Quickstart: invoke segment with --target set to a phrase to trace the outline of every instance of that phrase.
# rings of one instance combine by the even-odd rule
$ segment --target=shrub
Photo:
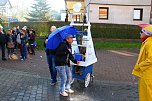
[[[28,26],[26,27],[31,28],[35,30],[36,32],[36,36],[42,36],[43,37],[48,35],[49,34],[50,26],[55,25],[56,27],[60,27],[65,25],[69,25],[69,22],[68,24],[66,23],[54,21],[55,22],[17,22],[9,24],[11,25],[11,29],[13,26],[19,25],[21,29],[23,26]]]
[[[92,25],[91,29],[93,38],[105,38],[120,39],[138,39],[139,37],[139,30],[140,30],[137,26],[129,25],[121,25],[105,24],[92,24]]]
[[[134,25],[130,25],[114,24],[104,24],[96,23],[92,23],[91,26],[91,30],[93,38],[105,38],[122,39],[135,39],[139,38],[139,34],[138,34],[140,29],[136,26]],[[50,22],[24,22],[10,23],[11,27],[18,25],[19,25],[21,29],[24,26],[28,26],[28,28],[32,28],[36,31],[36,35],[39,36],[44,37],[45,35],[46,37],[49,32],[49,30],[50,26],[54,25],[58,27],[64,26],[65,25],[69,25],[69,23],[62,22],[57,21],[54,21]],[[77,27],[79,31],[80,30],[81,30],[85,28],[86,27]],[[7,25],[6,23],[5,25]]]

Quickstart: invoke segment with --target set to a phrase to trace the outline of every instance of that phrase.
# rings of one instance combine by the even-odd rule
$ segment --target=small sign
[[[18,19],[16,18],[8,18],[8,22],[18,22]]]

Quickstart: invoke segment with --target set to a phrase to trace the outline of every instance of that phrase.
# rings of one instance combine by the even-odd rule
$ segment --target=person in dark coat
[[[22,52],[21,41],[21,34],[22,34],[20,30],[19,29],[15,30],[17,31],[17,39],[16,37],[17,46],[20,52],[20,56]]]
[[[60,43],[56,50],[55,57],[55,62],[56,68],[60,76],[61,81],[60,84],[60,94],[63,96],[68,96],[67,92],[68,93],[74,93],[73,89],[72,91],[71,89],[71,85],[72,75],[70,65],[70,59],[73,63],[78,64],[79,64],[79,61],[75,60],[72,54],[71,45],[73,41],[73,36],[71,35],[69,35],[67,36],[65,41]]]
[[[51,76],[51,85],[55,85],[57,81],[57,72],[55,66],[55,61],[54,50],[48,49],[44,50],[46,51],[47,62],[48,62],[49,69]],[[55,26],[51,26],[50,31],[51,33],[55,31],[56,29],[56,27]],[[48,39],[49,34],[46,38],[45,42],[44,43],[45,48],[47,43]]]
[[[22,50],[21,54],[22,58],[21,56],[21,61],[23,61],[28,58],[27,57],[28,52],[27,54],[28,41],[28,37],[27,32],[25,28],[22,28],[21,33],[21,49],[22,47],[21,51]]]
[[[11,59],[11,56],[14,52],[14,48],[16,43],[16,39],[11,30],[8,30],[7,35],[7,46],[8,54],[8,58]]]
[[[13,27],[12,33],[14,38],[15,38],[14,45],[14,49],[17,49],[17,40],[16,42],[17,36],[17,31],[16,27]]]
[[[17,35],[20,33],[21,33],[18,25],[17,27],[16,25],[16,29]]]
[[[35,55],[34,43],[35,41],[35,34],[33,33],[33,29],[30,29],[29,31],[28,38],[29,44],[29,48],[30,54]]]
[[[2,52],[2,60],[5,61],[6,60],[5,55],[5,50],[7,41],[7,37],[5,33],[4,34],[2,30],[4,29],[0,26],[0,45]]]

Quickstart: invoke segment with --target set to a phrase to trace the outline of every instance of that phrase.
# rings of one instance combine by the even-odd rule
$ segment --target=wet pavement
[[[0,60],[0,101],[138,101],[137,85],[137,81],[135,77],[131,75],[131,70],[132,70],[135,63],[138,55],[136,53],[128,52],[125,50],[115,50],[119,52],[114,52],[110,50],[98,50],[97,53],[98,58],[98,62],[94,65],[94,76],[95,74],[94,82],[90,84],[88,88],[84,88],[84,84],[82,80],[75,80],[74,84],[72,85],[72,89],[74,89],[75,93],[70,95],[69,97],[63,97],[59,95],[59,79],[57,85],[53,86],[50,85],[50,81],[48,69],[46,62],[45,55],[46,54],[42,51],[38,51],[36,56],[32,56],[27,60],[23,62],[19,60],[15,61],[9,60],[5,61],[5,62]],[[128,56],[126,55],[129,54]]]

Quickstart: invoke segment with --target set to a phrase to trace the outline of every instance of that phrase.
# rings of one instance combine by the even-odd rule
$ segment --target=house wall
[[[149,23],[150,19],[150,16],[151,6],[133,6],[129,5],[129,6],[114,5],[110,5],[94,4],[90,4],[89,7],[89,18],[90,22],[99,23],[108,23],[123,24],[132,24],[134,25],[144,23]],[[133,16],[134,8],[143,8],[143,20],[141,21],[135,21],[133,20]],[[108,20],[99,19],[99,7],[109,7],[109,16]],[[93,0],[96,1],[100,1],[98,0]],[[143,0],[140,0],[141,2]],[[112,0],[107,0],[110,1]],[[134,1],[139,1],[137,0]],[[117,0],[119,1],[121,0]],[[150,0],[146,0],[148,1]]]
[[[95,3],[104,4],[118,4],[131,5],[151,5],[151,0],[85,0],[85,2]]]
[[[0,7],[4,9],[2,12],[2,9],[0,13],[1,15],[1,16],[5,17],[12,16],[12,10],[9,3],[8,2],[3,6]]]
[[[12,17],[12,7],[11,9],[10,5],[8,1],[6,5],[5,4],[6,8],[6,16]]]
[[[135,25],[143,23],[149,23],[150,21],[151,4],[151,0],[84,0],[84,3],[82,0],[81,2],[84,8],[84,5],[89,7],[89,18],[90,22],[99,23],[106,23],[123,24],[130,24]],[[109,7],[109,16],[108,20],[99,19],[99,7]],[[134,8],[142,8],[143,10],[143,16],[142,21],[137,21],[133,20],[134,12]],[[73,4],[79,1],[77,0],[67,0],[68,9],[72,9]]]

